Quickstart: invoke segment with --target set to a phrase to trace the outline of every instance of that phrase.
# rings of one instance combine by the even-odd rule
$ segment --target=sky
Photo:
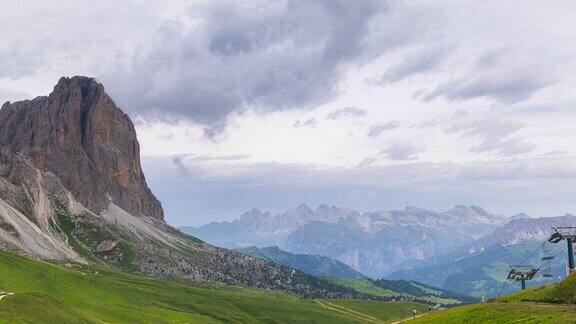
[[[576,212],[576,41],[576,1],[545,1],[313,0],[109,1],[32,1],[0,0],[0,101],[16,101],[48,94],[61,76],[85,75],[97,78],[117,104],[133,118],[141,145],[144,170],[151,189],[162,201],[169,224],[199,226],[209,222],[235,219],[246,210],[257,208],[279,212],[304,202],[313,208],[322,203],[365,211],[415,206],[442,211],[461,204],[481,206],[490,212],[507,216],[522,212],[535,216],[553,216]]]

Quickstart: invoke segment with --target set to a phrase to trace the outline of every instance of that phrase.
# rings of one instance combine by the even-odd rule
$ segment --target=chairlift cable
[[[521,265],[527,260],[531,257],[547,243],[549,242],[547,240],[543,242],[540,246],[524,259],[518,264]]]

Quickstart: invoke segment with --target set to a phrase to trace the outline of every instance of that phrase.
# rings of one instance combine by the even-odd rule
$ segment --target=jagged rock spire
[[[6,160],[17,154],[28,157],[37,168],[54,173],[77,200],[96,213],[106,209],[111,201],[128,212],[136,216],[148,216],[163,220],[163,211],[160,203],[148,188],[140,163],[140,150],[133,124],[127,115],[122,112],[105,92],[103,85],[92,78],[80,76],[69,78],[61,78],[50,95],[20,102],[5,103],[0,111],[0,159]]]

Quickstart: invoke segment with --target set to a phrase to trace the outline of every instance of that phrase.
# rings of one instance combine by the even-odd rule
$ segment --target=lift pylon
[[[568,272],[570,273],[574,271],[575,266],[574,261],[573,242],[576,241],[576,227],[571,226],[569,227],[554,227],[555,233],[552,234],[548,240],[548,242],[556,244],[565,239],[567,243],[568,259]]]

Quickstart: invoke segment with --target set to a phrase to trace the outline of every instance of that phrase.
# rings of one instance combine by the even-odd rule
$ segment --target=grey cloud
[[[338,119],[344,117],[361,117],[367,115],[367,114],[366,110],[361,109],[354,107],[349,106],[341,109],[336,110],[327,115],[325,119],[328,120],[333,120]]]
[[[246,159],[250,157],[250,155],[240,154],[238,155],[232,155],[210,156],[206,156],[190,155],[186,157],[189,159],[195,161],[235,161],[242,160]]]
[[[440,181],[505,181],[528,179],[576,179],[576,165],[574,156],[565,156],[522,159],[513,159],[498,161],[479,161],[462,163],[444,162],[415,162],[387,166],[363,165],[351,168],[341,168],[327,169],[299,163],[288,164],[263,162],[251,163],[242,162],[234,163],[223,163],[226,161],[216,161],[212,163],[186,158],[186,156],[175,156],[170,159],[170,165],[187,168],[189,174],[202,181],[217,182],[240,182],[248,184],[265,185],[272,182],[277,183],[319,186],[345,185],[354,186],[397,186],[410,184],[415,185]],[[149,157],[147,161],[155,159]]]
[[[186,154],[179,154],[172,157],[174,163],[178,164],[184,161],[208,162],[213,161],[221,161],[219,162],[228,161],[234,161],[245,160],[251,156],[247,154],[240,154],[218,155],[208,155]]]
[[[531,143],[523,142],[522,140],[515,138],[509,138],[511,139],[496,141],[492,141],[492,142],[485,140],[480,144],[476,146],[472,147],[471,151],[479,153],[484,152],[494,152],[501,156],[512,156],[531,152],[535,149],[535,145]]]
[[[548,151],[542,154],[542,156],[550,156],[567,155],[571,153],[569,151],[559,150],[550,150],[552,151]]]
[[[239,161],[244,160],[250,157],[249,155],[245,155],[241,154],[239,155],[228,155],[212,156],[208,156],[192,154],[179,154],[171,156],[171,161],[177,169],[179,173],[185,176],[189,175],[188,169],[186,166],[191,162],[195,163],[202,162],[218,162],[235,161]]]
[[[160,10],[165,4],[155,0],[132,2],[122,2],[107,0],[97,1],[80,0],[76,1],[59,1],[58,4],[39,1],[24,2],[18,1],[2,1],[0,37],[0,78],[18,79],[26,77],[38,77],[42,80],[48,78],[56,80],[63,75],[52,75],[56,73],[78,73],[78,71],[88,71],[91,64],[106,66],[111,58],[127,44],[140,39],[150,31],[157,28]]]
[[[188,169],[184,164],[183,161],[186,156],[184,155],[176,155],[171,157],[171,161],[174,166],[175,166],[178,173],[183,176],[187,176],[189,174]]]
[[[250,208],[285,209],[303,202],[313,205],[325,203],[347,206],[361,210],[401,208],[412,205],[435,209],[445,209],[460,203],[475,204],[510,215],[528,210],[535,215],[547,216],[574,211],[569,199],[576,194],[576,162],[573,156],[556,156],[548,158],[528,159],[512,159],[503,161],[452,163],[411,162],[387,166],[364,165],[353,168],[343,168],[329,169],[300,164],[258,163],[227,163],[221,162],[207,163],[191,160],[183,160],[177,165],[172,159],[154,158],[143,159],[143,167],[152,189],[164,204],[168,221],[172,224],[200,224],[219,219],[233,219]],[[544,194],[548,199],[543,203],[541,198]]]
[[[360,161],[357,166],[358,168],[362,168],[367,167],[373,164],[379,160],[375,157],[369,156]]]
[[[371,31],[369,27],[372,18],[387,12],[385,2],[376,0],[348,1],[327,1],[283,0],[257,3],[235,1],[209,2],[193,6],[189,12],[195,23],[191,27],[175,21],[166,22],[158,32],[156,39],[148,50],[133,58],[130,64],[117,64],[114,69],[101,76],[117,100],[137,114],[160,113],[181,116],[219,130],[230,115],[252,109],[262,112],[313,107],[327,99],[334,93],[340,65],[368,54],[366,48],[373,44],[365,41]]]
[[[295,128],[305,127],[312,128],[316,126],[316,120],[315,118],[311,118],[306,120],[300,121],[302,120],[297,120],[293,125],[294,129]]]
[[[398,64],[389,68],[377,81],[378,83],[397,82],[413,75],[430,71],[437,67],[448,54],[448,49],[444,48],[425,48],[411,55],[406,57]]]
[[[472,73],[453,80],[448,81],[441,84],[429,93],[422,95],[422,99],[427,101],[442,97],[452,101],[456,101],[484,97],[490,98],[504,104],[510,104],[520,102],[528,99],[537,91],[553,83],[553,79],[548,74],[538,70],[529,71],[518,69],[513,70],[507,69],[485,72],[479,69],[475,69]]]
[[[398,127],[399,127],[400,123],[397,121],[390,121],[390,122],[382,124],[374,124],[370,126],[367,135],[369,137],[374,138],[378,136],[385,131],[394,129]]]
[[[32,96],[26,93],[20,92],[15,92],[13,91],[0,88],[0,106],[6,102],[11,101],[11,102],[24,99],[31,98]]]
[[[409,143],[396,143],[381,152],[387,159],[396,161],[400,161],[413,160],[418,159],[417,154],[423,152],[423,149],[415,146]]]
[[[45,50],[42,48],[43,42],[39,42],[38,44],[7,44],[4,46],[0,46],[0,78],[7,77],[13,79],[17,79],[26,76],[31,76],[35,74],[38,69],[47,65],[48,64],[42,55]]]
[[[470,150],[471,152],[482,153],[484,152],[491,153],[501,156],[512,156],[531,152],[536,148],[533,144],[525,142],[513,135],[524,126],[521,123],[513,120],[501,118],[493,116],[480,119],[474,119],[466,118],[467,114],[460,114],[455,116],[452,120],[445,128],[446,133],[460,133],[464,136],[480,139],[480,143],[474,146]]]

